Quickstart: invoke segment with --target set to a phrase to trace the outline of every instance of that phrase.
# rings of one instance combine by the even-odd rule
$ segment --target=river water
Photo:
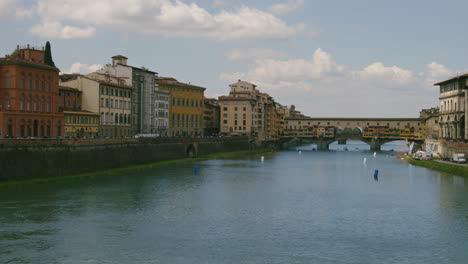
[[[262,163],[259,154],[231,160],[213,160],[195,163],[185,163],[106,175],[84,180],[69,180],[46,184],[15,186],[0,189],[0,263],[433,263],[468,263],[468,179],[406,164],[388,152],[371,153],[371,151],[352,151],[310,152],[286,151],[266,154]],[[200,167],[197,175],[193,173],[194,164]],[[375,168],[379,170],[378,180],[373,177]]]

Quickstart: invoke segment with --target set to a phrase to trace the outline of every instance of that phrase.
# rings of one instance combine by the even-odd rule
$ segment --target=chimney
[[[118,64],[127,65],[127,60],[128,58],[124,56],[120,55],[117,55],[112,57],[112,65],[115,66]]]
[[[19,45],[17,45],[17,50],[19,50]]]
[[[27,45],[27,49],[30,49],[30,45],[28,43]]]

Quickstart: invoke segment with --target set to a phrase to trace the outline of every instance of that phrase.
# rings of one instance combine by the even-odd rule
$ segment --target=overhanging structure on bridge
[[[387,142],[398,140],[423,141],[426,133],[426,127],[424,119],[420,118],[317,118],[301,117],[299,118],[286,118],[283,139],[295,139],[293,138],[315,140],[320,150],[327,148],[329,144],[337,140],[341,142],[351,139],[363,141],[370,144],[372,150],[380,150],[381,145]]]

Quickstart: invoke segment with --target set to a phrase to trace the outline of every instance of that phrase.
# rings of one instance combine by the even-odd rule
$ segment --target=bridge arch
[[[194,144],[190,143],[186,145],[185,150],[186,157],[191,158],[193,158],[197,156],[197,146]]]

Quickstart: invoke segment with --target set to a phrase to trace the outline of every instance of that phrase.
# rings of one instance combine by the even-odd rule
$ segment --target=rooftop
[[[435,85],[439,85],[452,81],[459,79],[461,79],[468,78],[468,74],[461,74],[463,75],[459,75],[444,81],[434,84]]]
[[[199,86],[194,85],[180,82],[175,79],[176,78],[168,77],[162,77],[158,79],[156,79],[156,83],[159,84],[163,84],[179,86],[183,87],[201,89],[206,90],[206,88]]]

